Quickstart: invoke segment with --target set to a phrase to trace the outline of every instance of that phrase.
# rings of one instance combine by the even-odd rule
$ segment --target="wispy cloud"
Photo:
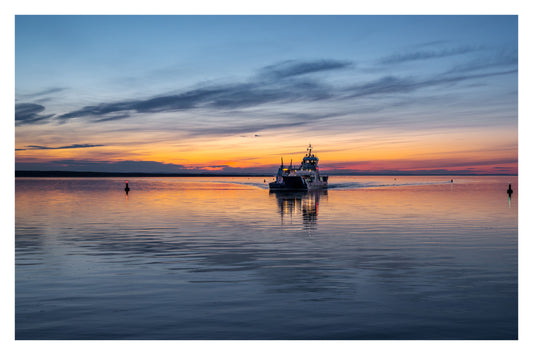
[[[260,77],[272,80],[276,80],[313,73],[343,69],[353,67],[353,63],[349,61],[329,60],[305,61],[289,60],[267,66],[266,66],[259,71],[259,75]]]
[[[447,84],[452,84],[474,79],[486,78],[517,73],[517,69],[511,69],[511,70],[473,74],[457,74],[453,75],[449,73],[445,74],[439,74],[429,78],[400,77],[392,76],[383,77],[376,80],[359,85],[355,85],[345,90],[349,97],[361,97],[381,94],[400,93],[410,92],[415,90]]]
[[[46,96],[54,94],[65,91],[66,89],[67,88],[59,87],[52,87],[47,89],[36,92],[23,94],[18,94],[17,96],[22,99],[27,100],[31,100],[41,98],[44,96]]]
[[[327,99],[331,94],[331,88],[315,78],[306,77],[307,74],[344,69],[351,66],[352,62],[333,60],[301,61],[291,60],[267,66],[259,70],[258,74],[248,81],[222,84],[209,84],[174,95],[164,95],[142,100],[126,100],[121,102],[103,103],[96,105],[86,106],[78,110],[68,112],[57,117],[58,119],[63,121],[73,118],[92,116],[99,117],[98,122],[109,121],[128,117],[128,112],[145,113],[152,113],[190,110],[199,108],[220,109],[235,109],[252,107],[270,103],[281,102],[313,101]],[[100,117],[118,112],[122,114],[110,117]]]
[[[41,105],[33,103],[21,103],[15,105],[15,124],[18,125],[29,124],[42,123],[46,120],[54,116],[54,114],[43,115],[39,113],[44,112],[45,107]]]
[[[437,40],[420,43],[413,46],[413,48],[420,48],[433,47],[437,45],[442,45],[450,43],[450,40],[447,40],[443,39],[441,40]]]
[[[499,51],[488,56],[474,58],[464,63],[456,65],[450,69],[449,73],[461,73],[475,71],[485,70],[494,68],[511,67],[518,68],[518,51],[515,49],[503,49]]]
[[[43,146],[37,145],[30,145],[26,146],[26,149],[15,149],[18,150],[47,150],[68,149],[76,149],[83,148],[100,147],[104,145],[96,144],[71,144],[73,145],[54,147]]]
[[[35,97],[48,95],[57,93],[62,92],[67,89],[61,87],[54,87],[41,91],[31,94],[30,95],[30,96]]]
[[[254,134],[255,137],[260,137],[256,132],[272,129],[281,129],[285,128],[303,126],[311,123],[313,121],[303,120],[291,120],[284,122],[277,122],[273,123],[265,122],[257,122],[253,124],[245,124],[222,126],[211,126],[195,128],[190,128],[187,133],[188,136],[219,136],[241,134]]]
[[[194,88],[177,94],[156,96],[148,99],[133,99],[87,106],[56,116],[57,122],[64,123],[75,118],[86,118],[90,121],[99,123],[126,119],[137,113],[157,113],[199,110],[206,112],[237,112],[254,108],[259,110],[273,104],[322,103],[329,105],[337,104],[341,100],[352,100],[350,108],[345,108],[342,114],[357,113],[361,113],[361,105],[355,105],[353,99],[391,94],[401,95],[426,88],[454,84],[470,80],[517,73],[517,69],[511,66],[508,70],[485,72],[464,68],[424,77],[416,76],[401,76],[389,75],[351,85],[331,85],[312,74],[342,70],[353,67],[353,62],[334,60],[329,60],[305,61],[290,60],[263,67],[247,81],[217,84],[203,83]],[[37,123],[53,116],[39,114],[44,110],[44,106],[31,103],[17,104],[17,123]],[[269,128],[271,122],[252,123],[238,121],[238,127],[225,125],[208,128],[218,133],[251,133]],[[432,56],[444,56],[473,51],[476,47],[461,47],[444,51],[420,52],[388,57],[387,62],[399,61]],[[290,125],[305,125],[311,121],[307,118],[298,118],[296,113],[283,118]],[[326,118],[340,113],[331,111],[318,115],[316,119]],[[198,133],[196,128],[188,127],[185,133],[194,135]],[[503,63],[513,63],[512,58],[500,59]],[[276,127],[281,127],[285,122],[276,122]],[[305,116],[311,116],[303,110],[301,114]],[[263,110],[263,114],[269,113],[269,109]],[[203,134],[210,133],[203,130]]]
[[[108,117],[102,118],[97,120],[96,122],[100,122],[113,121],[125,119],[130,117],[131,115],[126,113],[125,114],[121,114],[115,115]]]
[[[319,83],[310,81],[292,81],[287,83],[279,84],[241,83],[213,86],[187,91],[181,94],[154,97],[146,100],[134,100],[110,103],[104,103],[97,105],[84,107],[79,110],[72,111],[59,116],[58,119],[63,120],[74,118],[90,116],[100,116],[118,112],[154,113],[190,110],[199,108],[220,109],[232,109],[252,107],[275,102],[288,102],[320,100],[329,96],[328,89]],[[100,121],[126,118],[125,114],[114,117],[100,119]]]
[[[381,58],[377,63],[389,65],[392,64],[396,64],[413,61],[426,60],[430,59],[447,57],[465,54],[481,50],[481,47],[465,46],[460,47],[443,49],[433,50],[421,50],[401,53],[397,53],[392,55]]]

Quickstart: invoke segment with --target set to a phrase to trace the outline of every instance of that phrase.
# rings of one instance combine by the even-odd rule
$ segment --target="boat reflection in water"
[[[317,222],[320,199],[327,199],[328,190],[313,190],[311,191],[270,191],[270,196],[275,196],[278,206],[278,210],[281,217],[281,225],[293,224],[293,217],[298,214],[302,215],[304,228],[308,229],[316,227]]]

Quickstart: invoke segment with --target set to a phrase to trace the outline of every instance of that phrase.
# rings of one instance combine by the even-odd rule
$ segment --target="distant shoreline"
[[[227,174],[221,173],[217,174],[213,173],[139,173],[132,172],[128,173],[110,172],[95,172],[85,171],[81,172],[75,171],[38,171],[20,170],[15,172],[15,177],[97,177],[183,177],[261,177],[270,176],[273,174]],[[361,173],[330,173],[323,171],[330,176],[518,176],[518,174],[483,174],[461,173],[440,173],[418,172],[408,173],[404,172],[400,173],[381,173],[377,172]]]

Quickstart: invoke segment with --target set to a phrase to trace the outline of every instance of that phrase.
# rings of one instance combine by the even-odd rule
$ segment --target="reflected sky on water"
[[[329,191],[305,193],[269,193],[264,177],[214,178],[128,178],[130,191],[126,195],[124,178],[16,179],[16,339],[517,339],[518,177],[454,177],[451,184],[450,177],[331,177]],[[506,192],[509,182],[515,190],[510,199]]]

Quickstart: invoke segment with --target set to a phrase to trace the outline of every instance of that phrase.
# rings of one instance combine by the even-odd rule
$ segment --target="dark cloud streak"
[[[40,113],[45,110],[45,107],[41,105],[33,103],[21,103],[15,105],[15,124],[18,125],[28,124],[43,123],[42,121],[44,121],[54,116],[53,114],[41,115]]]
[[[454,66],[448,73],[460,73],[484,70],[493,68],[510,67],[518,68],[518,51],[515,49],[511,50],[507,49],[506,50],[502,50],[495,54],[494,55],[481,58],[476,58],[462,64]]]
[[[53,87],[55,88],[50,88],[33,94],[29,96],[35,97],[48,95],[57,93],[61,92],[65,90],[65,88],[59,87]]]
[[[475,74],[452,75],[446,74],[442,75],[438,75],[432,78],[423,80],[418,80],[409,77],[405,78],[390,76],[384,77],[372,82],[361,85],[352,86],[346,90],[348,97],[360,97],[380,94],[403,93],[410,92],[415,90],[449,84],[453,84],[474,79],[486,78],[517,73],[517,69],[511,69],[513,70]]]
[[[56,147],[52,147],[35,145],[29,145],[25,147],[31,150],[48,150],[69,149],[76,149],[83,148],[100,147],[104,145],[96,144],[72,144],[72,145]]]
[[[307,74],[348,68],[353,66],[353,63],[349,61],[327,60],[309,61],[303,61],[289,60],[264,67],[260,71],[260,77],[271,80],[277,80]]]
[[[200,108],[225,109],[246,108],[269,103],[280,102],[311,101],[322,100],[331,97],[331,89],[326,85],[316,80],[303,77],[307,74],[343,69],[349,67],[353,63],[331,60],[325,60],[301,62],[292,60],[265,67],[259,71],[259,76],[248,82],[210,85],[184,92],[180,94],[159,96],[144,100],[129,100],[111,103],[102,103],[98,105],[86,106],[79,110],[72,111],[59,116],[58,119],[63,121],[74,118],[90,116],[101,116],[118,112],[152,113],[190,110]],[[113,117],[103,117],[98,122],[113,120]],[[124,118],[125,113],[117,118]]]
[[[291,60],[264,67],[250,81],[221,84],[207,84],[178,94],[158,96],[142,100],[128,100],[88,106],[55,117],[62,123],[74,118],[87,117],[94,122],[114,121],[130,117],[134,113],[153,113],[187,111],[201,109],[213,112],[224,110],[241,110],[268,104],[279,104],[305,102],[320,102],[368,97],[391,94],[403,94],[426,88],[456,84],[464,81],[516,73],[517,69],[494,72],[469,71],[467,67],[462,71],[447,72],[424,78],[416,77],[384,76],[372,81],[340,87],[331,86],[308,74],[345,69],[352,66],[352,62],[329,60],[307,61],[297,61]],[[477,50],[477,47],[462,47],[451,50],[427,52],[393,57],[388,57],[385,62],[393,62],[423,58],[453,55]],[[45,107],[35,104],[20,104],[20,114],[16,117],[20,122],[34,123],[52,116],[38,115]],[[220,132],[249,133],[257,130],[251,127],[223,128]],[[296,119],[295,125],[305,124],[308,122]],[[513,61],[504,60],[505,64]],[[195,134],[193,129],[190,134]],[[323,117],[329,117],[326,113]]]
[[[26,100],[32,100],[40,97],[58,93],[63,91],[67,89],[66,88],[60,87],[51,87],[53,88],[46,89],[41,91],[28,94],[16,95],[25,99]]]
[[[425,50],[410,52],[399,54],[394,54],[380,59],[378,63],[388,65],[393,64],[397,64],[406,62],[423,60],[446,57],[465,54],[476,51],[480,51],[481,47],[464,46],[450,49],[430,50]]]
[[[302,126],[310,123],[313,121],[297,120],[299,121],[294,121],[270,123],[259,122],[255,124],[243,125],[236,126],[216,127],[209,127],[194,129],[190,130],[187,134],[190,136],[208,136],[213,135],[217,136],[222,135],[226,135],[230,136],[236,134],[249,133],[253,133],[265,130],[274,129],[281,129],[285,128]],[[260,135],[255,134],[256,137]]]
[[[101,122],[114,121],[128,118],[132,115],[128,114],[118,114],[120,115],[115,115],[113,116],[100,119],[99,119],[95,122]]]

